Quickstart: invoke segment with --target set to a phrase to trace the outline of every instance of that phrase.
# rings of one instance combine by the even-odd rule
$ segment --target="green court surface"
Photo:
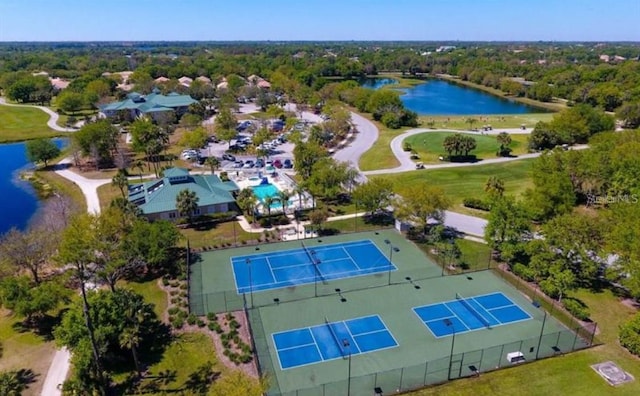
[[[261,372],[269,377],[270,385],[269,395],[303,396],[338,395],[373,395],[375,389],[391,394],[474,374],[571,351],[589,346],[591,340],[587,334],[579,337],[489,270],[458,275],[442,276],[441,268],[431,262],[416,246],[393,229],[324,238],[304,240],[307,247],[358,240],[370,240],[391,258],[398,271],[300,285],[237,295],[230,258],[260,252],[287,250],[300,247],[299,241],[259,246],[260,250],[256,251],[255,246],[203,254],[191,268],[191,308],[198,315],[213,311],[242,309],[246,305]],[[342,357],[316,360],[307,364],[282,369],[280,358],[289,346],[302,350],[314,344],[292,338],[307,333],[293,330],[311,328],[321,332],[325,321],[355,323],[353,319],[377,316],[397,343],[393,347]],[[413,309],[455,300],[457,293],[469,298],[499,292],[532,318],[498,326],[436,337]],[[291,334],[291,343],[279,336],[279,346],[275,344],[273,334]],[[334,336],[336,347],[340,348],[342,333]]]

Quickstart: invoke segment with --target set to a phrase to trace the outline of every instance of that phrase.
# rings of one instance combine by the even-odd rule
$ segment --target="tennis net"
[[[325,279],[320,271],[318,267],[318,262],[320,261],[316,259],[311,252],[301,240],[301,244],[308,257],[318,276],[324,283]]]
[[[325,316],[324,320],[326,325],[329,329],[333,337],[335,342],[338,347],[343,358],[345,357],[345,353],[343,349],[342,343],[340,341],[331,324]]]
[[[466,298],[462,297],[459,293],[456,293],[456,299],[462,303],[475,317],[488,328],[491,328],[491,325],[489,321],[474,308],[471,305]]]

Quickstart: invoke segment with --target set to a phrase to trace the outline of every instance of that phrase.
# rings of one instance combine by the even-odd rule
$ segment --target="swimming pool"
[[[253,186],[252,189],[257,198],[262,202],[268,197],[276,197],[279,190],[272,184],[262,184],[264,185]]]

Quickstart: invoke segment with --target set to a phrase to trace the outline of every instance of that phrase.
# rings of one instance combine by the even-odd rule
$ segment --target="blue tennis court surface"
[[[272,334],[281,369],[287,369],[317,363],[324,361],[360,354],[396,347],[398,344],[378,314],[344,321],[325,323],[316,326],[297,329]]]
[[[413,308],[414,311],[436,338],[447,336],[456,333],[456,334],[518,322],[531,319],[530,315],[502,293],[495,293],[460,299]]]
[[[307,246],[307,251],[303,248],[289,250],[232,257],[231,259],[237,290],[239,294],[311,283],[320,281],[344,278],[390,271],[397,269],[378,248],[371,240],[361,240],[350,242],[333,244],[320,246],[316,245]]]

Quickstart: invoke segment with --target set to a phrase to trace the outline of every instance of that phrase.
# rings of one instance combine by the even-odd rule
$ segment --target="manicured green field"
[[[61,133],[51,130],[47,125],[48,115],[36,108],[0,106],[0,143],[26,140],[47,137],[61,136]]]
[[[404,140],[403,144],[408,143],[417,153],[421,162],[426,163],[439,163],[439,156],[448,156],[443,147],[443,142],[447,136],[454,135],[450,132],[434,131],[411,136]],[[496,153],[500,146],[496,139],[495,135],[464,134],[475,138],[478,147],[469,154],[475,155],[477,159],[497,158]],[[511,135],[512,141],[510,146],[512,149],[512,155],[518,155],[526,153],[528,135],[518,134]]]
[[[417,184],[427,184],[439,186],[444,189],[445,193],[453,202],[452,210],[457,210],[464,198],[473,197],[483,197],[484,193],[484,186],[489,177],[495,176],[503,180],[505,184],[506,194],[513,195],[519,195],[532,185],[531,178],[531,165],[533,160],[526,159],[512,162],[464,167],[417,171],[396,174],[392,176],[371,176],[375,177],[389,177],[394,184],[394,191],[401,195],[409,186]]]

